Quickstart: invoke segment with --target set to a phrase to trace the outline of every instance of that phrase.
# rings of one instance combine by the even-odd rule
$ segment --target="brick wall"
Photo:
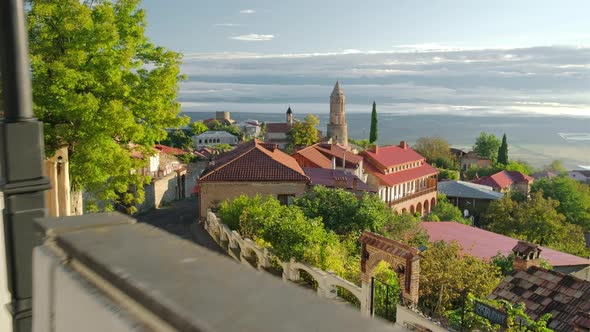
[[[276,199],[278,194],[292,194],[296,196],[300,196],[306,191],[307,185],[303,182],[205,182],[201,182],[201,190],[199,196],[200,208],[200,217],[202,220],[206,219],[208,208],[213,208],[223,201],[227,199],[231,200],[243,194],[254,197],[257,193],[263,196],[273,195]]]

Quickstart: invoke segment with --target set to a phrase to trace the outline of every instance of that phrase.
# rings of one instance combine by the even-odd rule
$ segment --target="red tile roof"
[[[363,151],[362,154],[367,156],[369,162],[377,162],[379,168],[391,168],[392,166],[418,161],[422,161],[426,159],[409,147],[405,148],[405,149],[395,145],[390,146],[378,147],[378,151],[376,154],[374,151],[368,150]]]
[[[590,326],[590,320],[586,320],[590,311],[590,282],[555,271],[533,266],[526,271],[518,270],[513,270],[494,290],[488,298],[494,300],[506,300],[512,303],[524,303],[526,307],[525,311],[530,318],[536,320],[548,312],[552,315],[546,326],[555,331],[573,331],[575,321],[580,326]]]
[[[425,163],[420,166],[400,171],[395,172],[388,174],[384,174],[379,171],[375,166],[369,163],[365,163],[364,166],[366,172],[373,175],[379,179],[381,183],[390,186],[396,185],[423,177],[434,175],[440,172],[435,168],[426,163]]]
[[[442,240],[446,242],[456,241],[462,247],[464,252],[483,259],[489,259],[494,256],[499,252],[505,256],[509,255],[517,244],[518,240],[510,237],[455,222],[422,222],[421,225],[428,233],[432,242]],[[546,260],[553,266],[590,265],[590,260],[569,254],[544,247],[540,247],[542,251],[541,258]]]
[[[346,172],[342,170],[336,170],[321,168],[304,168],[303,169],[305,173],[311,180],[311,185],[322,185],[328,187],[337,187],[337,181],[340,180],[346,181],[346,189],[353,189],[353,181],[357,181],[356,190],[367,191],[372,191],[369,186],[360,180],[356,175]]]
[[[313,146],[309,146],[296,152],[294,155],[299,155],[303,157],[316,165],[321,168],[325,168],[330,169],[332,168],[332,164],[331,160],[324,155]]]
[[[307,177],[302,169],[292,157],[277,149],[273,148],[274,145],[265,144],[257,140],[254,140],[241,144],[233,150],[223,154],[210,166],[204,172],[198,182],[213,181],[230,181],[243,182],[256,181],[260,182],[271,181],[309,182],[309,178]]]
[[[363,160],[362,156],[355,154],[349,151],[345,148],[337,144],[331,144],[319,143],[312,146],[315,147],[314,148],[326,155],[333,156],[342,159],[346,159],[346,161],[351,163],[358,164]]]
[[[525,182],[530,183],[534,181],[534,178],[516,171],[501,171],[490,176],[480,177],[470,182],[474,183],[479,184],[501,189],[509,186],[515,182]]]
[[[163,153],[167,154],[176,155],[182,155],[186,153],[184,150],[178,148],[166,146],[161,144],[157,144],[156,143],[155,148]]]
[[[266,132],[269,133],[285,133],[289,132],[291,128],[288,123],[267,123],[266,126]]]

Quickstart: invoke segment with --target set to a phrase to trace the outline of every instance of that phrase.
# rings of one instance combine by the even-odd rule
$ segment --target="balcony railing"
[[[437,186],[432,186],[434,187],[428,187],[424,189],[415,192],[407,195],[403,197],[389,202],[390,207],[407,201],[423,195],[437,191]]]

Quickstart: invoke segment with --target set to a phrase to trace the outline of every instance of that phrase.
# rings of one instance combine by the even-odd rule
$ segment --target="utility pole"
[[[29,59],[25,26],[25,13],[22,0],[0,0],[0,70],[3,84],[5,117],[0,122],[0,190],[4,192],[5,208],[3,212],[8,280],[8,287],[11,294],[11,303],[7,305],[12,316],[13,332],[31,332],[32,314],[32,248],[38,244],[33,231],[33,219],[46,216],[44,191],[50,188],[49,180],[43,176],[43,164],[44,152],[42,123],[33,117]]]

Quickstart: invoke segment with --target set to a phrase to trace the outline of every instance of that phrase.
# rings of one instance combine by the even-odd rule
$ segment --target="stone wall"
[[[181,176],[177,171],[162,177],[154,179],[150,184],[144,186],[145,195],[145,199],[143,203],[137,207],[139,212],[145,212],[155,208],[158,208],[162,205],[181,198],[178,186],[179,178]]]
[[[249,196],[253,197],[258,194],[264,197],[270,195],[276,198],[279,195],[294,195],[297,197],[305,193],[308,185],[304,182],[209,182],[205,181],[200,183],[199,205],[201,221],[207,218],[207,209],[214,208],[220,203],[225,200],[231,200],[243,194]]]

